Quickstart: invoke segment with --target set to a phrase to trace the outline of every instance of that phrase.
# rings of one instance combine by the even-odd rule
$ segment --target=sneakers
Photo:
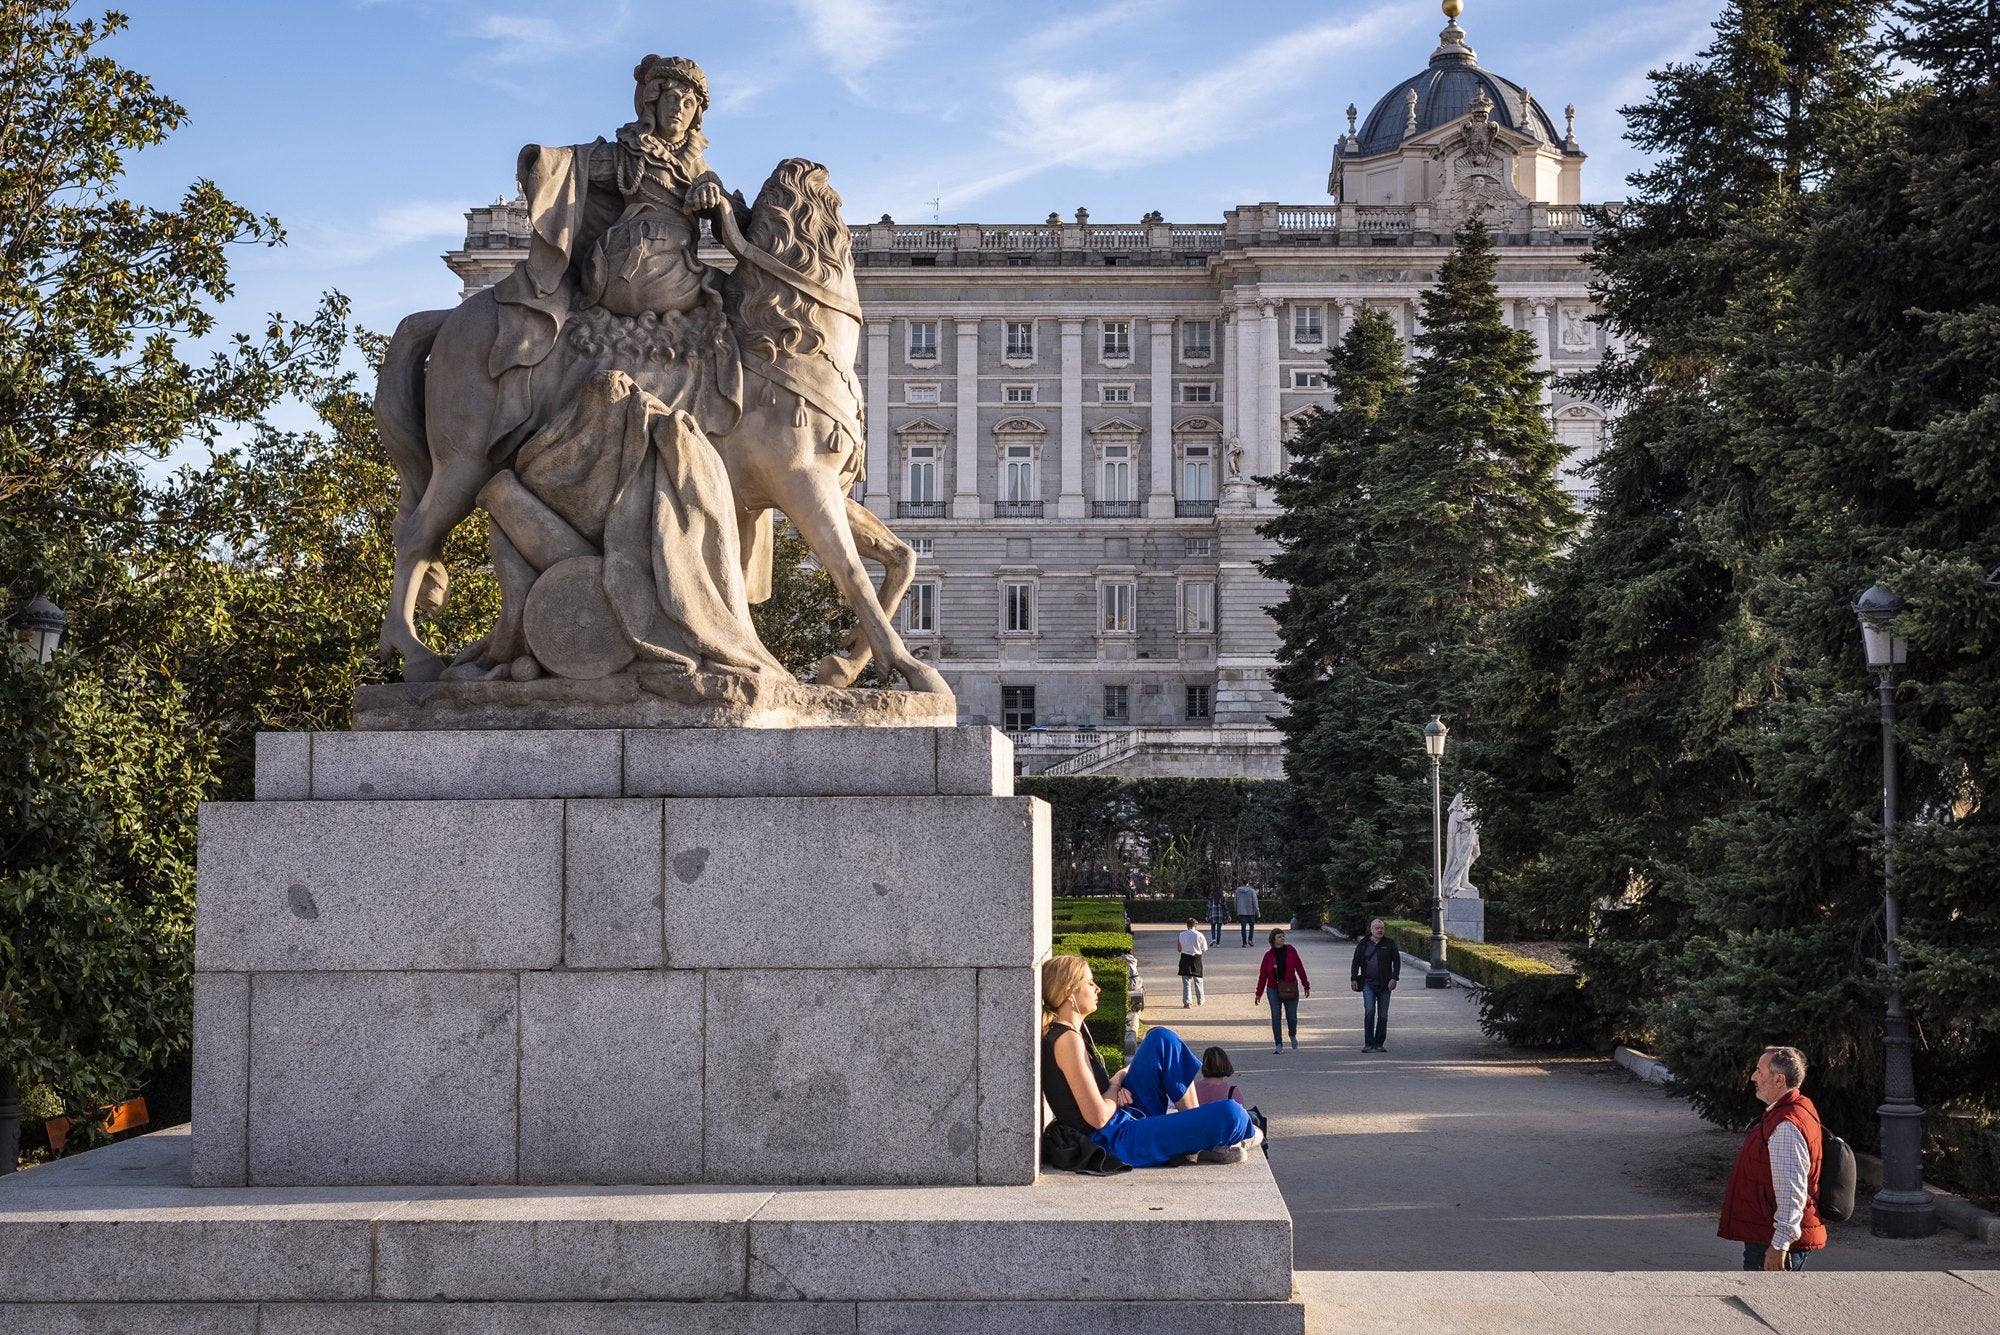
[[[1282,1055],[1285,1050],[1282,1044],[1274,1044],[1273,1051],[1274,1055]]]
[[[1295,1036],[1292,1036],[1290,1042],[1292,1050],[1298,1050],[1298,1041]]]
[[[1247,1150],[1243,1144],[1237,1144],[1200,1152],[1196,1157],[1200,1163],[1227,1164],[1235,1164],[1245,1162],[1247,1158]]]

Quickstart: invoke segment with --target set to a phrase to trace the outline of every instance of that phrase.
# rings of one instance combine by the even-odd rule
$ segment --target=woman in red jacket
[[[1297,1049],[1298,1004],[1300,996],[1310,996],[1310,984],[1299,953],[1286,943],[1287,931],[1278,927],[1269,933],[1269,947],[1261,963],[1253,1003],[1269,995],[1275,1054],[1283,1053],[1287,1028],[1293,1050]]]

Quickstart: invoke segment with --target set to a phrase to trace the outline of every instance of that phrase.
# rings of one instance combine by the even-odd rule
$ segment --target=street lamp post
[[[1433,809],[1433,927],[1430,946],[1430,961],[1425,980],[1427,989],[1449,988],[1450,978],[1446,965],[1446,948],[1443,925],[1442,862],[1442,834],[1440,768],[1448,727],[1435,715],[1423,728],[1425,747],[1431,766]]]
[[[1937,1231],[1936,1203],[1923,1188],[1921,1158],[1921,1108],[1916,1104],[1909,1019],[1900,991],[1899,922],[1893,855],[1898,795],[1895,734],[1895,670],[1907,660],[1907,640],[1891,628],[1904,603],[1896,593],[1878,582],[1863,593],[1852,607],[1860,621],[1868,666],[1877,673],[1883,762],[1883,851],[1885,960],[1889,986],[1884,1032],[1884,1103],[1878,1108],[1882,1162],[1882,1185],[1871,1205],[1871,1231],[1878,1236],[1901,1238],[1928,1237]]]
[[[24,654],[39,669],[52,659],[68,621],[64,613],[44,596],[37,595],[11,611],[6,622]],[[0,1066],[0,1175],[15,1171],[18,1155],[19,1129],[23,1114],[17,1082],[10,1067]],[[29,821],[29,796],[33,775],[32,747],[24,743],[20,753],[24,779],[16,828],[25,832]],[[21,941],[16,936],[11,957],[18,962]],[[32,727],[34,706],[32,702],[25,722]]]

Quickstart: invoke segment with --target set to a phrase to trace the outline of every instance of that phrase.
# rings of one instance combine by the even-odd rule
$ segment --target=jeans
[[[1195,1002],[1205,1004],[1205,980],[1201,977],[1182,976],[1181,981],[1184,1007],[1190,1003],[1190,993]]]
[[[1387,985],[1364,981],[1362,993],[1364,1008],[1364,1047],[1384,1047],[1386,1039],[1387,1016],[1392,995]]]
[[[1761,1271],[1768,1244],[1744,1243],[1744,1259],[1742,1269],[1746,1271]],[[1810,1253],[1794,1250],[1786,1253],[1788,1271],[1796,1272],[1804,1269]]]
[[[1219,913],[1210,918],[1210,945],[1219,945],[1222,938],[1223,930],[1227,919]]]
[[[1274,1041],[1274,1045],[1282,1045],[1285,1035],[1281,1030],[1281,1016],[1284,1025],[1289,1028],[1291,1038],[1296,1041],[1298,1017],[1298,998],[1283,1000],[1274,989],[1266,993],[1271,1011],[1271,1023]]]
[[[1252,944],[1255,935],[1256,915],[1243,915],[1239,914],[1237,920],[1241,929],[1242,940],[1241,944],[1246,947]]]

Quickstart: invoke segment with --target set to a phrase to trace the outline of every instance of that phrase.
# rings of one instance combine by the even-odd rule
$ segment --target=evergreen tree
[[[1287,512],[1264,530],[1282,549],[1264,571],[1291,586],[1279,609],[1280,667],[1273,681],[1292,709],[1286,722],[1288,778],[1325,842],[1325,873],[1339,920],[1353,925],[1377,887],[1389,888],[1393,906],[1412,907],[1430,894],[1430,818],[1419,737],[1428,715],[1443,715],[1462,742],[1450,755],[1458,766],[1482,735],[1473,702],[1488,659],[1488,622],[1495,613],[1519,601],[1572,531],[1572,513],[1554,479],[1561,452],[1546,416],[1532,338],[1507,327],[1498,301],[1491,236],[1477,220],[1465,227],[1421,305],[1423,326],[1407,366],[1398,365],[1393,331],[1379,316],[1360,319],[1329,362],[1337,408],[1310,418],[1289,446],[1295,466],[1272,484]]]
[[[1837,921],[1817,908],[1815,843],[1831,836],[1824,819],[1759,826],[1754,811],[1825,812],[1824,793],[1774,792],[1770,703],[1798,692],[1790,643],[1772,631],[1770,594],[1754,555],[1784,541],[1744,391],[1753,365],[1780,357],[1791,315],[1790,282],[1805,243],[1812,195],[1870,130],[1881,71],[1868,43],[1874,3],[1739,0],[1717,20],[1715,41],[1693,62],[1655,72],[1649,102],[1626,110],[1632,142],[1658,158],[1632,179],[1633,201],[1597,216],[1600,317],[1630,346],[1576,386],[1618,412],[1608,445],[1589,471],[1596,488],[1587,534],[1504,633],[1511,746],[1550,757],[1544,779],[1553,794],[1524,818],[1546,853],[1539,872],[1575,902],[1601,898],[1616,902],[1585,962],[1593,991],[1619,1031],[1653,1040],[1705,1114],[1731,1121],[1743,1107],[1742,1057],[1781,1032],[1828,1063],[1853,1051],[1854,978],[1825,963],[1844,954]]]

